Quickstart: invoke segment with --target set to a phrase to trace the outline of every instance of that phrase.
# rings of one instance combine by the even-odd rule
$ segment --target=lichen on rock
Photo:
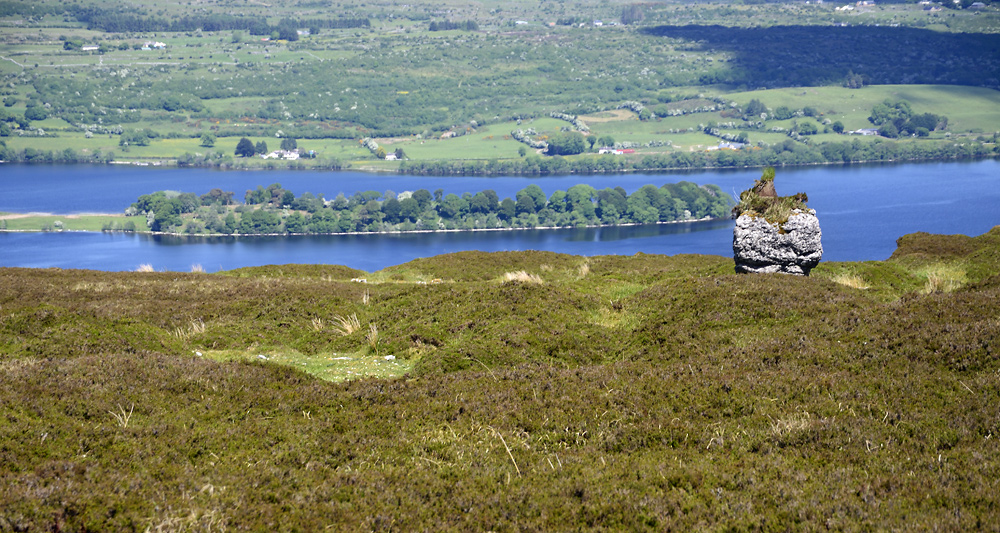
[[[818,264],[822,256],[821,229],[815,211],[806,207],[807,197],[804,193],[783,197],[777,196],[774,186],[774,168],[768,167],[759,181],[750,189],[740,194],[740,203],[732,210],[737,219],[734,231],[733,247],[736,273],[783,273],[805,275]]]

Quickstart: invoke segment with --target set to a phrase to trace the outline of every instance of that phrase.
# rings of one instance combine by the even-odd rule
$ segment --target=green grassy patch
[[[150,231],[144,217],[126,217],[122,215],[41,215],[17,216],[8,215],[9,218],[0,219],[0,228],[19,231],[103,231],[107,230],[120,231]]]
[[[195,352],[208,359],[221,362],[235,361],[250,362],[264,362],[294,368],[323,380],[337,382],[348,380],[367,378],[394,379],[402,377],[412,369],[413,361],[397,359],[393,356],[371,355],[363,353],[337,352],[308,355],[292,350],[278,349],[274,350],[261,350],[239,351],[231,350]]]

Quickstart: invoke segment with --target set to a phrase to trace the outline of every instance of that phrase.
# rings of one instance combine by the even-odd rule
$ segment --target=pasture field
[[[93,215],[89,214],[69,215],[22,214],[0,213],[0,229],[12,231],[101,231],[107,229],[121,230],[128,221],[134,225],[134,231],[150,231],[144,217],[125,217],[119,214],[109,214]]]
[[[632,9],[626,2],[587,0],[570,5],[535,1],[466,3],[388,2],[373,6],[341,2],[333,12],[327,2],[223,3],[192,8],[183,2],[135,3],[124,14],[157,24],[105,31],[100,24],[122,24],[114,14],[122,5],[113,0],[85,0],[97,10],[89,23],[55,2],[35,3],[41,15],[18,11],[0,19],[0,90],[7,127],[3,158],[33,161],[26,149],[50,151],[49,134],[80,147],[81,158],[97,152],[96,144],[74,139],[86,130],[105,136],[142,128],[155,134],[147,147],[131,147],[127,154],[105,142],[98,146],[103,155],[230,165],[235,144],[244,135],[255,142],[281,135],[310,140],[321,158],[301,163],[320,165],[331,159],[366,164],[374,155],[354,150],[345,139],[411,139],[400,144],[415,161],[518,160],[519,145],[494,141],[514,120],[535,128],[544,140],[569,124],[548,117],[552,111],[591,118],[591,133],[630,143],[671,143],[686,151],[718,144],[694,134],[710,124],[740,123],[727,113],[758,99],[769,107],[816,108],[819,122],[840,120],[848,130],[869,127],[870,108],[886,99],[908,101],[915,111],[948,117],[948,130],[930,132],[929,141],[966,136],[990,138],[1000,130],[1000,97],[996,85],[1000,63],[982,51],[997,47],[1000,12],[992,8],[978,11],[949,9],[932,15],[910,4],[881,5],[845,12],[826,4],[776,3],[734,6],[726,2],[644,4]],[[241,29],[161,29],[185,16],[227,17],[233,14],[256,20],[275,31],[269,35]],[[770,128],[794,128],[795,122],[770,119],[762,130],[717,127],[726,136],[746,133],[751,144],[765,146],[785,141]],[[311,31],[295,40],[273,39],[282,20],[293,18]],[[875,38],[881,51],[839,49],[839,43]],[[618,107],[636,102],[656,114],[648,121]],[[219,138],[211,156],[194,141],[207,133]],[[842,87],[852,71],[870,83],[859,90]],[[431,32],[431,24],[447,21],[475,27]],[[366,21],[357,27],[333,28],[322,24],[347,19]],[[801,145],[838,139],[828,136],[790,139]],[[46,118],[23,119],[29,108],[44,108]],[[164,42],[165,49],[139,50],[145,43]],[[468,131],[469,135],[441,140],[442,133]],[[630,8],[639,20],[624,20]],[[84,46],[102,46],[100,51],[82,51]],[[831,46],[814,47],[818,39]]]

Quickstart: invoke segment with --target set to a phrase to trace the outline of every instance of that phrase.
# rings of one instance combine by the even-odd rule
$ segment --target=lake
[[[0,233],[0,266],[79,268],[103,270],[133,270],[146,262],[158,270],[187,271],[196,263],[209,272],[256,265],[298,263],[341,264],[370,272],[418,258],[465,250],[544,250],[579,255],[654,253],[661,254],[699,253],[732,256],[732,220],[632,227],[376,235],[265,237],[184,237],[90,233]],[[308,191],[328,197],[370,190],[403,192],[422,188],[458,194],[493,189],[503,199],[534,182],[548,194],[582,182],[599,188],[620,186],[630,193],[649,183],[657,185],[684,180],[700,184],[715,183],[731,195],[749,187],[760,175],[760,169],[683,172],[644,174],[531,177],[435,177],[373,174],[347,171],[231,171],[121,166],[52,166],[0,165],[0,211],[72,213],[122,211],[140,195],[160,190],[176,190],[202,194],[213,188],[235,191],[239,199],[246,190],[277,183],[297,194]],[[971,162],[943,162],[895,165],[826,166],[777,170],[776,186],[780,195],[806,192],[823,228],[824,261],[883,260],[893,253],[897,237],[917,231],[948,234],[980,235],[1000,223],[1000,161],[987,160]]]

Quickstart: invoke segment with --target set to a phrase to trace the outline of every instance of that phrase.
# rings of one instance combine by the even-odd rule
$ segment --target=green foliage
[[[44,107],[36,105],[30,105],[25,109],[24,116],[25,119],[31,121],[38,121],[45,120],[48,116],[48,114]]]
[[[235,150],[235,155],[241,157],[252,157],[255,153],[255,148],[252,142],[247,138],[243,136],[238,143]]]
[[[503,9],[438,9],[420,1],[406,9],[399,5],[329,9],[324,0],[276,4],[265,14],[255,2],[227,5],[224,13],[173,2],[155,9],[87,0],[74,4],[38,3],[13,9],[29,28],[64,34],[60,41],[27,39],[21,30],[14,32],[8,53],[28,69],[7,77],[9,97],[33,104],[21,129],[43,125],[46,136],[16,135],[12,161],[49,163],[64,158],[50,142],[54,134],[69,141],[81,161],[104,161],[110,148],[100,140],[123,129],[155,129],[172,142],[152,142],[147,150],[130,143],[129,159],[176,158],[181,165],[241,168],[360,166],[417,173],[466,171],[470,174],[600,172],[675,168],[783,165],[829,161],[820,145],[829,138],[808,138],[793,149],[776,149],[773,135],[749,123],[721,133],[762,147],[759,153],[691,154],[689,148],[706,143],[678,132],[702,122],[740,117],[727,96],[745,87],[812,87],[798,92],[816,96],[807,102],[764,102],[841,119],[848,129],[859,128],[845,105],[829,106],[821,93],[854,75],[875,84],[940,83],[994,87],[999,63],[987,52],[996,48],[994,11],[938,20],[903,4],[849,16],[811,7],[690,5],[671,3],[616,5],[587,0],[569,9],[530,2]],[[596,122],[587,142],[611,135],[621,142],[654,143],[635,158],[568,157],[553,161],[515,156],[519,147],[490,129],[494,124],[564,112],[573,116],[614,109],[624,101],[637,102],[640,121],[613,132]],[[473,151],[456,141],[440,157],[402,143],[408,155],[423,162],[388,163],[361,160],[346,140],[367,137],[417,143],[447,130],[480,144]],[[272,139],[279,133],[322,148],[319,159],[291,162],[225,156],[239,138]],[[990,113],[974,114],[972,103],[952,85],[948,96],[923,99],[910,87],[891,95],[939,114],[953,102],[967,103],[969,121],[947,113],[964,130],[992,131]],[[941,125],[895,124],[902,137],[925,136],[937,144]],[[963,157],[963,147],[903,149],[907,157]],[[593,28],[593,20],[638,19],[650,28],[621,30]],[[63,44],[74,41],[101,43],[102,56],[62,51]],[[198,136],[213,134],[227,149],[197,156]],[[433,24],[440,30],[467,22],[479,29],[456,35],[412,30]],[[294,29],[318,30],[305,40],[263,42],[254,36],[297,37]],[[869,161],[899,158],[879,147],[864,151]],[[519,19],[557,21],[561,28],[531,24],[509,31]],[[140,50],[153,33],[168,44],[165,50]],[[697,112],[674,104],[686,101],[717,107]],[[720,114],[690,123],[683,119],[691,112]],[[852,91],[860,100],[876,91]],[[652,26],[673,20],[684,26]],[[32,122],[44,110],[45,124]],[[18,133],[13,123],[0,132]]]
[[[390,196],[383,200],[377,191],[360,192],[348,197],[340,195],[328,205],[309,192],[297,197],[278,183],[246,191],[243,205],[233,207],[233,192],[214,189],[199,197],[191,193],[178,194],[161,191],[150,195],[143,195],[129,209],[137,213],[152,212],[160,219],[153,230],[188,233],[261,234],[288,233],[324,233],[406,231],[536,227],[563,227],[593,225],[641,224],[703,218],[723,218],[730,207],[731,199],[715,185],[698,186],[688,181],[658,187],[649,184],[630,197],[621,187],[599,191],[588,185],[576,185],[565,191],[556,191],[549,200],[538,185],[530,185],[516,194],[516,199],[500,199],[495,191],[487,190],[461,196],[450,194],[438,200],[423,188],[400,200]],[[276,214],[289,208],[294,209],[284,220]],[[219,210],[198,210],[199,206],[219,206]],[[225,221],[219,216],[226,212]]]

